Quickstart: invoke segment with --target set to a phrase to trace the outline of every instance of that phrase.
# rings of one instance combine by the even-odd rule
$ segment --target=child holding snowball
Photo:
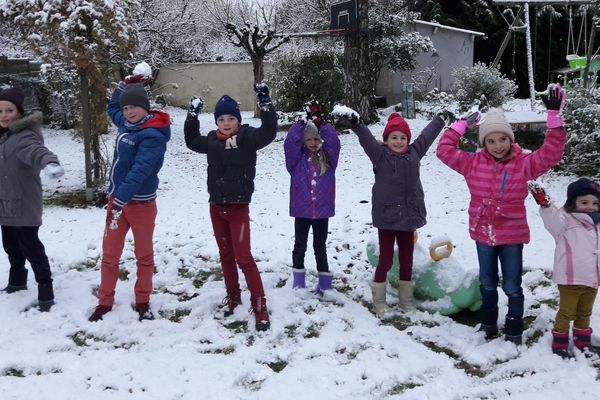
[[[154,268],[153,235],[157,211],[155,198],[159,180],[157,175],[162,166],[167,143],[170,138],[170,116],[162,111],[151,109],[148,96],[143,84],[151,78],[151,71],[147,63],[141,63],[134,69],[133,74],[125,78],[114,92],[107,108],[109,116],[118,129],[118,132],[110,174],[109,197],[102,249],[101,282],[98,292],[99,302],[89,320],[98,321],[111,310],[114,303],[115,290],[119,275],[119,263],[124,245],[125,238],[130,228],[133,232],[137,271],[137,278],[135,286],[135,310],[138,314],[140,321],[154,318],[149,304]]]
[[[30,262],[38,287],[39,311],[48,312],[54,303],[53,284],[51,270],[44,246],[37,235],[42,224],[42,191],[40,172],[43,168],[50,178],[60,178],[64,172],[58,161],[58,157],[45,147],[41,128],[42,116],[40,112],[25,114],[24,107],[25,95],[21,89],[14,87],[0,91],[0,172],[0,221],[3,247],[8,256],[10,267],[8,284],[4,290],[7,294],[27,289],[27,279],[28,271],[25,267],[26,260]]]
[[[471,195],[469,210],[469,231],[471,238],[475,240],[479,264],[479,275],[482,306],[480,311],[481,327],[486,339],[492,339],[497,335],[498,303],[498,260],[502,271],[502,288],[508,299],[508,309],[505,321],[505,340],[520,345],[522,341],[524,302],[523,291],[521,285],[523,245],[529,242],[530,234],[527,222],[524,201],[528,193],[527,181],[537,178],[559,162],[562,157],[567,137],[562,120],[558,115],[564,104],[564,90],[558,85],[549,85],[549,94],[542,97],[547,108],[547,132],[542,146],[534,152],[524,152],[515,142],[514,132],[502,110],[492,109],[488,111],[479,125],[479,143],[483,148],[475,153],[463,151],[456,147],[468,128],[477,125],[479,116],[477,112],[452,124],[444,133],[438,144],[437,155],[441,161],[464,176]]]
[[[399,248],[398,255],[400,268],[398,286],[399,307],[407,311],[414,309],[412,276],[414,241],[414,231],[426,224],[426,213],[423,188],[420,179],[420,161],[443,128],[446,122],[437,115],[423,130],[415,141],[411,143],[411,129],[401,115],[395,112],[390,114],[382,135],[383,143],[378,142],[367,127],[360,122],[360,116],[351,109],[339,107],[332,112],[342,120],[348,120],[353,130],[358,136],[360,144],[373,164],[375,179],[372,191],[372,212],[373,226],[378,229],[380,255],[371,286],[374,310],[380,318],[391,310],[386,304],[387,275],[393,264],[394,246],[396,242]]]
[[[340,150],[340,141],[334,127],[322,119],[320,104],[316,100],[306,104],[307,120],[295,122],[289,130],[284,143],[286,167],[291,176],[290,185],[290,216],[294,217],[295,239],[292,255],[293,279],[293,289],[305,289],[305,274],[304,261],[309,231],[312,226],[313,238],[313,247],[318,275],[318,284],[313,293],[322,296],[331,289],[333,276],[329,270],[326,246],[329,218],[335,215],[335,176]]]
[[[588,357],[593,356],[597,353],[591,342],[592,329],[590,325],[590,320],[600,281],[600,266],[598,254],[598,247],[600,235],[600,184],[587,178],[580,178],[567,186],[567,201],[560,209],[550,202],[543,189],[534,183],[529,186],[536,201],[540,206],[540,214],[546,228],[555,239],[556,245],[554,257],[553,280],[557,283],[559,292],[559,307],[552,332],[552,352],[566,359],[573,356],[568,350],[570,322],[574,321],[572,330],[574,345]]]

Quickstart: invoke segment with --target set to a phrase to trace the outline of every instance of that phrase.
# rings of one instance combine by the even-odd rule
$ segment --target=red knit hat
[[[388,121],[384,129],[383,134],[383,140],[385,143],[391,132],[398,131],[406,134],[408,140],[410,143],[411,136],[411,132],[409,126],[400,114],[396,112],[394,112],[388,117]]]

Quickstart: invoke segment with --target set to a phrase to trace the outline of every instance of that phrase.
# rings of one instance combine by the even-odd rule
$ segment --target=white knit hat
[[[503,133],[507,135],[512,142],[515,142],[515,138],[514,133],[501,108],[491,108],[484,116],[482,120],[479,124],[479,128],[478,139],[479,143],[483,148],[484,144],[484,140],[487,135],[493,133]]]

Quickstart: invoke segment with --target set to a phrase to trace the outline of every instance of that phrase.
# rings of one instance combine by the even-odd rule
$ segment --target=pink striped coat
[[[526,216],[524,200],[528,194],[527,181],[537,178],[559,162],[563,154],[567,136],[564,128],[548,129],[542,147],[532,152],[525,152],[516,144],[512,144],[512,155],[510,159],[498,162],[484,148],[474,153],[458,150],[457,145],[461,135],[452,129],[445,131],[438,144],[437,155],[441,161],[464,176],[471,195],[469,207],[469,229],[471,238],[477,242],[492,246],[508,244],[522,244],[530,242],[530,234]]]
[[[557,284],[572,285],[583,285],[594,288],[599,287],[600,275],[600,225],[594,223],[591,217],[584,213],[568,213],[563,208],[558,209],[555,205],[545,208],[540,208],[540,214],[547,230],[551,233],[555,240],[556,246],[554,257],[554,264],[553,279]]]

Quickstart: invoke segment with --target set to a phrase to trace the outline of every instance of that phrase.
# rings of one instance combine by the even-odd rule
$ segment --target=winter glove
[[[352,109],[346,106],[340,105],[336,105],[332,111],[331,115],[335,118],[340,125],[347,129],[351,128],[353,129],[359,126],[361,122],[361,118],[359,113]]]
[[[202,98],[197,96],[193,96],[190,100],[190,107],[188,113],[188,117],[193,116],[191,117],[195,117],[201,113],[204,105],[204,102]]]
[[[437,114],[445,123],[445,125],[448,125],[455,122],[456,120],[456,116],[451,111],[445,110]]]
[[[254,89],[256,93],[257,98],[257,102],[262,111],[268,111],[272,104],[272,100],[271,100],[269,87],[264,83],[258,83],[260,84],[255,84]]]
[[[108,226],[110,230],[116,230],[118,227],[118,221],[122,213],[122,208],[118,206],[113,203],[111,203],[111,204],[108,211]]]
[[[63,176],[64,174],[64,170],[60,164],[53,162],[49,162],[44,169],[45,173],[48,177],[53,179],[57,179]]]
[[[138,83],[142,83],[143,85],[145,77],[143,75],[139,74],[137,75],[129,75],[124,78],[124,81],[126,85]]]
[[[312,101],[305,103],[305,108],[307,120],[312,120],[315,125],[319,128],[322,124],[324,122],[322,117],[321,108],[320,104],[316,100],[312,100]]]
[[[530,191],[537,204],[546,209],[550,204],[550,199],[543,188],[538,183],[534,181],[530,181],[528,184],[529,191]]]
[[[566,94],[564,89],[558,84],[549,84],[546,92],[540,96],[547,109],[547,127],[550,129],[563,127],[564,121],[559,115],[563,108],[566,100]]]
[[[461,136],[465,134],[466,130],[472,128],[477,125],[480,119],[481,115],[478,110],[464,116],[459,120],[450,125],[450,129],[452,129],[461,135]]]

